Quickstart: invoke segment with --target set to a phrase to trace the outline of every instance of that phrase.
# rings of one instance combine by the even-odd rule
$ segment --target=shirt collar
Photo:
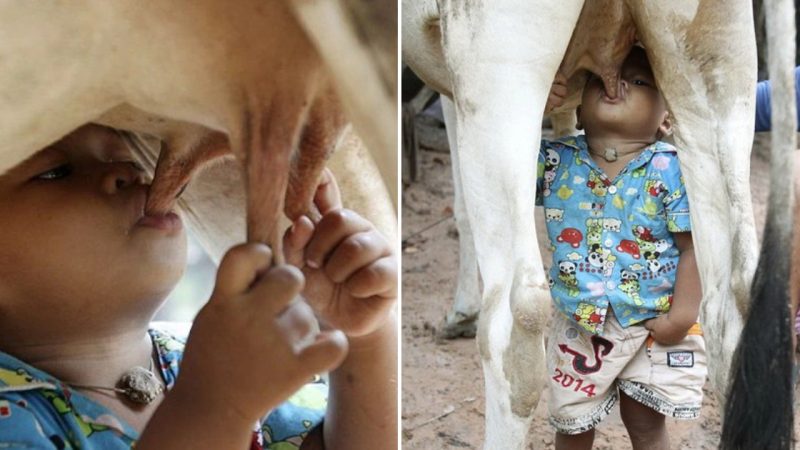
[[[60,384],[57,379],[42,371],[6,353],[0,352],[0,392],[24,391],[38,389],[57,389]]]
[[[627,167],[628,171],[632,171],[646,164],[656,153],[673,153],[677,154],[677,149],[672,145],[663,141],[657,141],[644,148],[640,154],[628,163]],[[588,156],[589,150],[585,135],[581,134],[576,136],[568,136],[560,138],[555,141],[573,149],[579,152],[586,152]]]

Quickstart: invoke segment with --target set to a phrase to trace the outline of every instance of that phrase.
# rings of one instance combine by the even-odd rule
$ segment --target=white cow
[[[752,141],[756,58],[751,3],[743,0],[724,2],[700,0],[666,2],[624,1],[576,1],[560,2],[501,0],[490,2],[438,0],[404,0],[403,5],[403,58],[423,80],[454,100],[456,121],[454,177],[459,180],[484,288],[477,335],[486,386],[486,449],[521,449],[544,382],[543,332],[548,315],[550,296],[535,237],[533,215],[537,152],[540,132],[534,124],[540,123],[549,88],[558,69],[579,85],[580,76],[570,77],[583,67],[601,75],[608,89],[615,87],[619,64],[637,37],[647,49],[655,75],[676,123],[675,143],[681,150],[681,164],[692,206],[693,233],[704,296],[700,317],[705,326],[712,384],[725,393],[731,356],[740,332],[756,258],[756,240],[749,194],[749,148]]]
[[[349,117],[373,154],[390,193],[396,192],[396,109],[394,105],[396,79],[394,39],[376,39],[383,33],[393,34],[393,3],[333,0],[291,2],[280,0],[247,0],[231,4],[210,0],[169,2],[87,0],[83,2],[0,2],[0,121],[0,173],[86,122],[92,121],[154,135],[164,140],[147,210],[155,214],[165,211],[191,174],[206,161],[232,152],[244,166],[243,175],[217,175],[217,186],[243,178],[247,190],[248,238],[280,245],[278,226],[270,219],[282,211],[290,166],[294,177],[285,210],[297,213],[308,206],[309,189],[322,167],[319,162],[346,136]],[[208,236],[205,244],[230,235],[230,225],[220,219],[234,209],[218,195],[214,198],[214,183],[204,182],[190,185],[185,198],[195,198],[187,214],[189,222]],[[150,154],[151,168],[157,160]]]

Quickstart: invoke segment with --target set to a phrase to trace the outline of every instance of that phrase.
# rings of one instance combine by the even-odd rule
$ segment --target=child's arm
[[[350,339],[350,352],[342,365],[330,374],[331,390],[329,398],[329,405],[324,424],[325,449],[395,449],[397,445],[397,330],[395,318],[392,316],[387,323],[369,336]]]
[[[337,186],[331,174],[326,171],[314,201],[324,216],[316,226],[306,216],[297,220],[287,233],[284,242],[288,262],[301,266],[308,282],[304,295],[317,312],[322,322],[344,331],[350,342],[350,350],[343,364],[331,373],[329,401],[323,428],[326,449],[396,449],[397,417],[397,354],[396,321],[393,312],[397,286],[397,260],[391,246],[372,224],[353,212],[342,209]]]
[[[220,265],[213,294],[196,318],[187,342],[178,380],[148,423],[136,447],[140,450],[153,449],[162,450],[196,448],[245,449],[250,447],[254,425],[268,411],[281,403],[316,374],[336,367],[343,360],[347,345],[344,335],[338,331],[321,333],[311,345],[302,345],[315,319],[309,306],[296,298],[303,287],[303,276],[296,268],[284,265],[270,268],[272,257],[270,249],[262,244],[249,243],[236,246],[227,252]]]
[[[702,297],[700,282],[694,253],[692,236],[690,232],[674,233],[676,245],[680,253],[673,296],[673,302],[669,312],[658,317],[645,322],[645,327],[650,330],[652,336],[659,343],[667,345],[676,344],[685,338],[689,329],[696,323],[698,317],[700,301]]]

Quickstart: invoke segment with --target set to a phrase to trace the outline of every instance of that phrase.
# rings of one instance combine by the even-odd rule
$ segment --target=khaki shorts
[[[622,328],[609,308],[603,336],[596,336],[582,331],[580,327],[558,311],[555,312],[547,347],[547,358],[550,422],[561,434],[578,434],[592,429],[606,417],[618,400],[618,389],[637,401],[664,415],[679,419],[693,419],[698,416],[703,396],[702,388],[705,382],[707,372],[705,346],[699,324],[695,325],[684,340],[676,345],[664,346],[654,342],[645,328],[637,325]]]

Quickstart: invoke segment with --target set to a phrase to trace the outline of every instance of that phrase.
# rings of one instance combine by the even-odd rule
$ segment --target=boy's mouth
[[[627,93],[627,86],[626,82],[622,81],[619,84],[617,92],[617,96],[613,98],[609,96],[607,91],[603,88],[600,89],[600,97],[603,102],[610,104],[617,104],[622,103],[625,101]]]
[[[179,230],[182,226],[182,222],[180,218],[176,213],[170,211],[166,214],[160,215],[144,215],[137,221],[136,226],[141,226],[155,228],[163,231],[172,232]]]
[[[611,104],[618,104],[623,102],[624,100],[624,96],[623,89],[619,89],[618,96],[614,98],[609,97],[605,90],[601,91],[601,98],[603,102]]]
[[[612,103],[610,104],[615,105],[622,102],[622,97],[610,98],[607,94],[603,94],[603,101],[607,103]]]
[[[138,193],[135,202],[135,210],[137,219],[133,227],[142,226],[162,230],[170,233],[181,229],[182,223],[180,216],[171,210],[164,214],[149,214],[145,213],[145,208],[147,197],[147,190],[145,189]]]

